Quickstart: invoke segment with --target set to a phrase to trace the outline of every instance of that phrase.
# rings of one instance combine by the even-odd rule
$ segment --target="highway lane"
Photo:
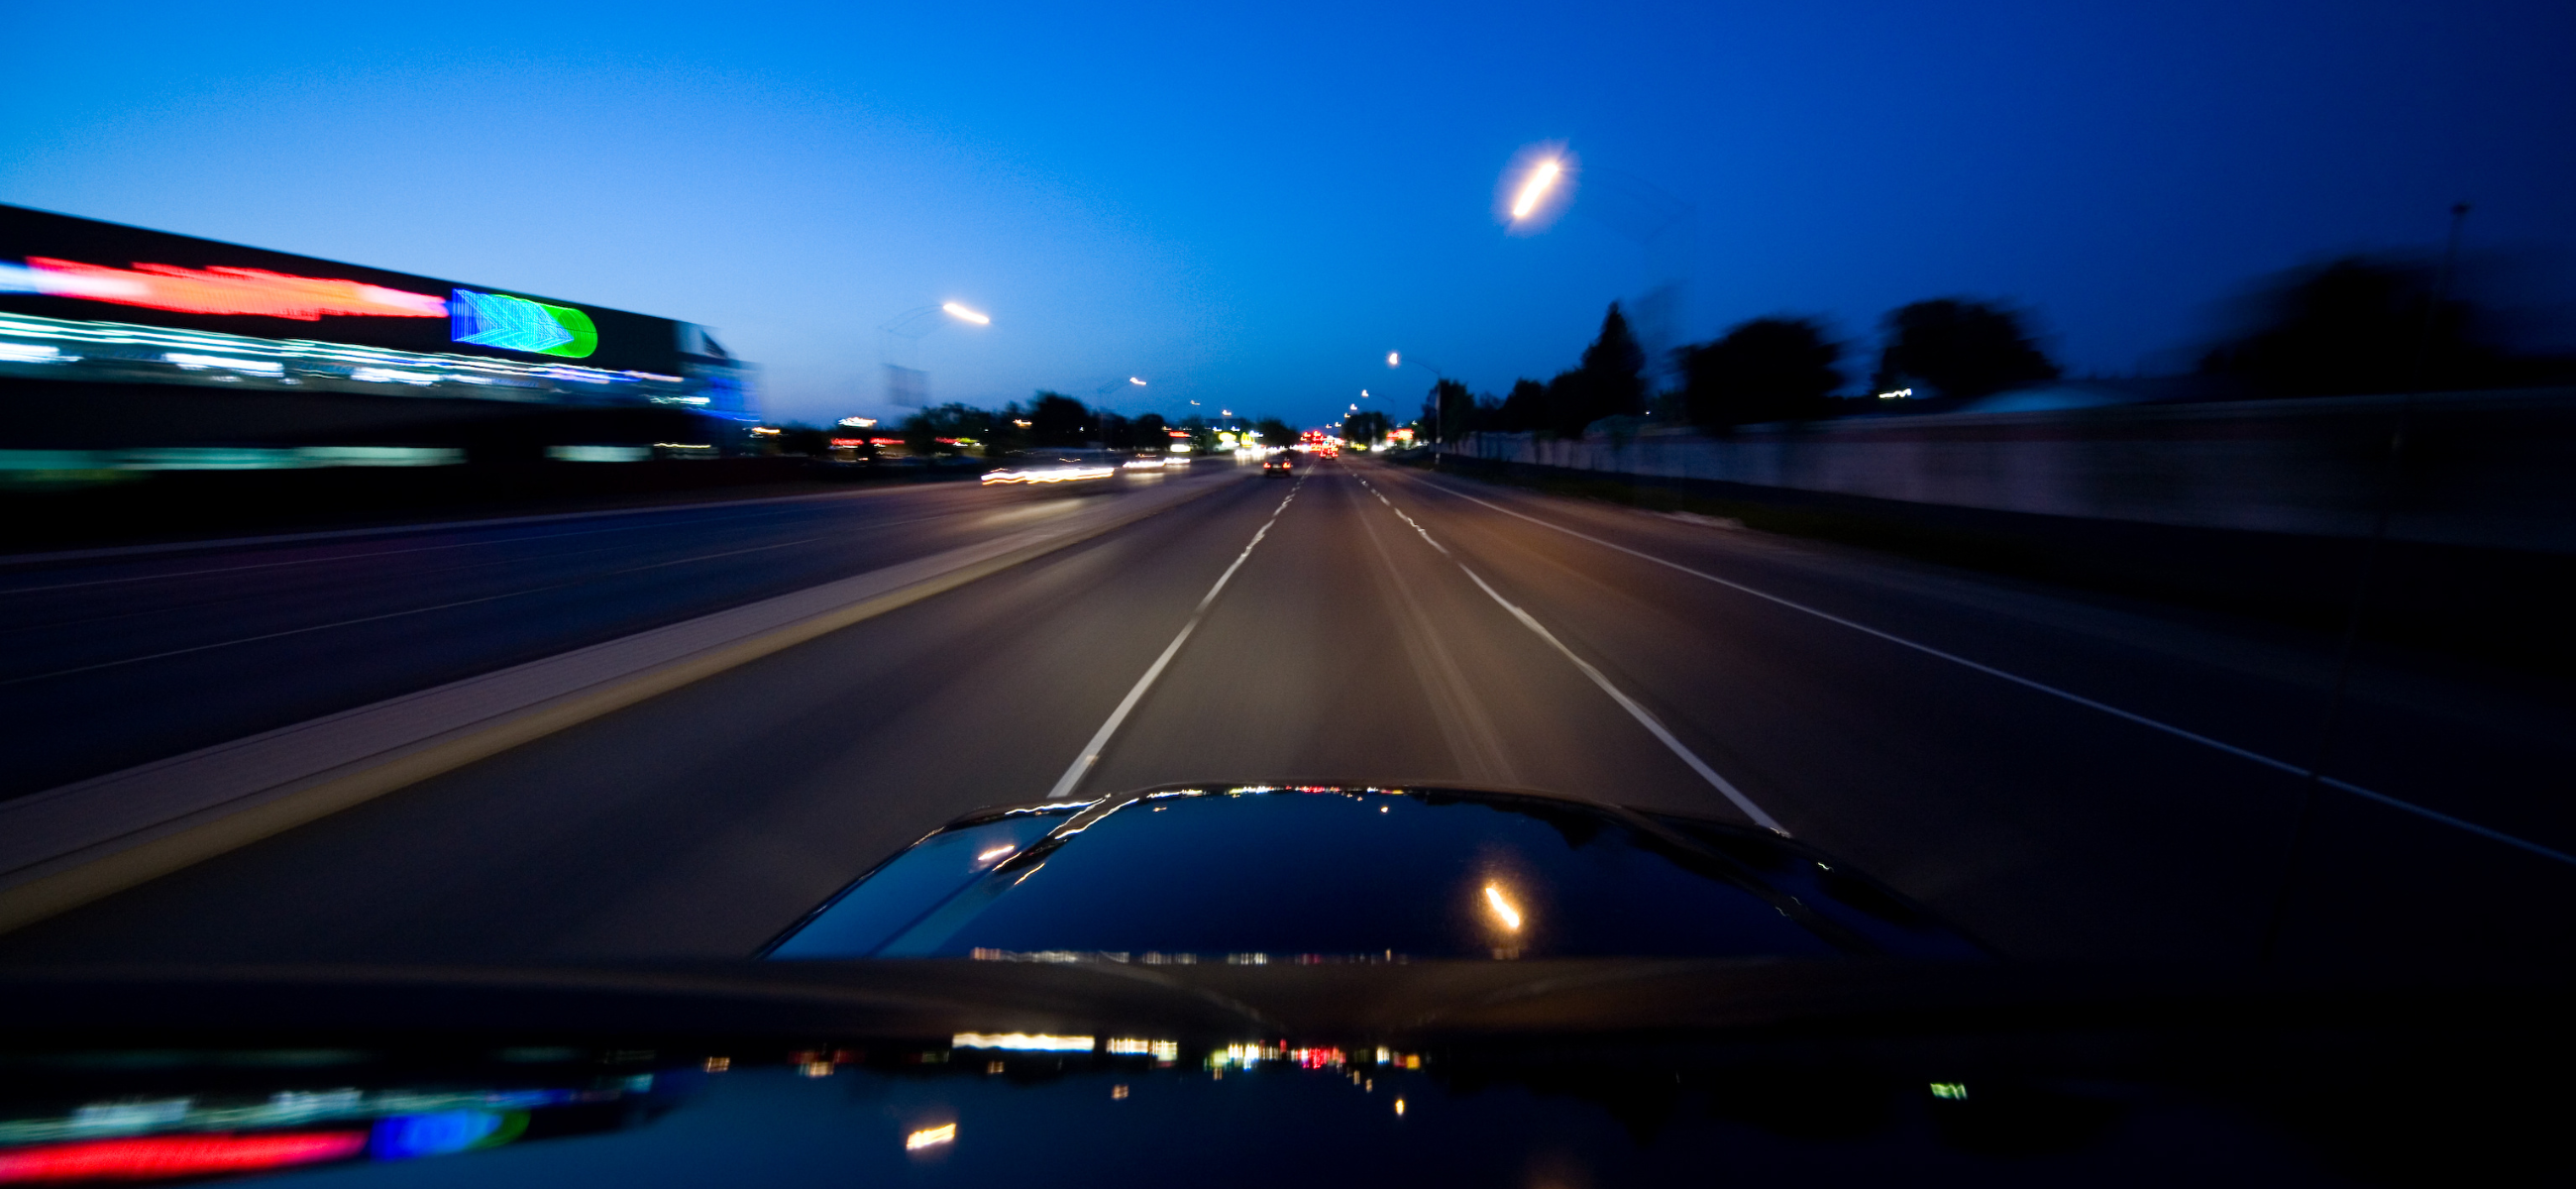
[[[1749,820],[1756,811],[1890,879],[2018,957],[2244,963],[2259,945],[2302,787],[2298,779],[2213,747],[1855,629],[1860,623],[2233,744],[2297,755],[2333,673],[2330,642],[1883,558],[1361,464],[1230,488],[1060,553],[753,663],[4,938],[0,958],[519,960],[743,953],[864,867],[957,812],[1055,789],[1160,655],[1170,658],[1078,779],[1085,790],[1187,780],[1324,778],[1512,784]],[[2567,865],[2345,796],[2321,800],[2283,951],[2303,963],[2527,952],[2576,890]],[[2460,814],[2510,807],[2510,782],[2564,756],[2545,691],[2378,671],[2355,683],[2356,721],[2370,740],[2331,767]],[[1849,620],[1839,624],[1610,546],[1711,572]],[[2486,753],[2446,785],[2416,778],[2462,747]],[[2569,844],[2558,822],[2537,809],[2512,823],[2546,845]]]
[[[2239,959],[2260,947],[2307,782],[2240,752],[2302,768],[2320,758],[2321,727],[2338,668],[2334,640],[2259,624],[1969,574],[1875,555],[1406,471],[1369,474],[1470,563],[1501,571],[1496,583],[1673,724],[1675,732],[1806,838],[1898,882],[2017,951],[2076,957]],[[2280,935],[2286,959],[2347,962],[2400,953],[2469,961],[2533,950],[2576,894],[2576,807],[2553,793],[2576,758],[2569,689],[2524,676],[2374,650],[2355,668],[2324,774],[2558,852],[2553,859],[2330,788],[2319,795]]]
[[[0,800],[822,583],[1034,525],[1071,509],[1072,501],[943,484],[857,490],[844,494],[555,516],[131,553],[0,567],[0,722]]]

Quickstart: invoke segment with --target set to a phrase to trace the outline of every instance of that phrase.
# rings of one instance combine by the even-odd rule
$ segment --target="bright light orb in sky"
[[[1551,226],[1571,204],[1576,172],[1576,161],[1561,142],[1548,142],[1525,147],[1516,154],[1497,182],[1495,205],[1496,217],[1511,235],[1533,235]]]

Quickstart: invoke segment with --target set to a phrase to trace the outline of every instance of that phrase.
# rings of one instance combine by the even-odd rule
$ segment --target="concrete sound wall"
[[[1472,434],[1457,451],[1484,461],[1619,476],[1837,495],[1962,509],[2327,538],[2365,538],[2385,503],[2392,541],[2576,555],[2576,388],[2525,391],[2122,406],[2057,411],[1850,418],[1807,425],[1747,427],[1719,436],[1667,431],[1563,441],[1522,434]],[[2390,451],[2403,419],[2404,449]]]

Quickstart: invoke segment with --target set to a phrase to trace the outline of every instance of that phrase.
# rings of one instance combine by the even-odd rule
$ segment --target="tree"
[[[1037,445],[1048,447],[1078,447],[1090,439],[1093,425],[1090,411],[1079,401],[1059,393],[1040,390],[1026,418],[1031,421],[1030,434]]]
[[[1644,354],[1616,301],[1610,304],[1596,339],[1584,352],[1578,367],[1554,377],[1545,388],[1546,427],[1561,437],[1580,437],[1586,426],[1604,417],[1642,413],[1647,389]]]
[[[1386,438],[1391,428],[1387,415],[1381,411],[1371,410],[1349,414],[1344,420],[1342,437],[1347,441],[1361,447],[1372,447]]]
[[[1136,449],[1161,452],[1167,449],[1170,439],[1168,424],[1160,414],[1148,412],[1133,419],[1131,430]]]
[[[1427,394],[1420,413],[1424,423],[1433,426],[1439,441],[1455,442],[1478,427],[1476,402],[1462,382],[1441,377]]]
[[[983,444],[988,440],[995,419],[993,414],[954,402],[915,412],[905,420],[902,427],[908,450],[916,456],[961,454],[969,443]]]
[[[2467,299],[2434,297],[2439,284],[2431,267],[2384,259],[2349,257],[2277,277],[2258,300],[2250,329],[2211,350],[2201,361],[2202,372],[2238,376],[2265,394],[2287,396],[2377,393],[2417,389],[2459,389],[2564,382],[2570,373],[2569,360],[2517,354],[2491,339],[2486,315]]]
[[[1824,412],[1824,398],[1843,381],[1835,366],[1842,352],[1813,319],[1766,316],[1741,323],[1713,342],[1680,348],[1674,355],[1684,380],[1683,397],[1691,422],[1704,428],[1819,416]]]
[[[2057,378],[2060,370],[2034,344],[2017,311],[1966,299],[1946,298],[1912,303],[1890,313],[1885,320],[1886,340],[1874,384],[1882,391],[1911,386],[1916,380],[1951,397],[1973,397]]]
[[[1547,424],[1547,389],[1545,384],[1527,377],[1516,380],[1499,408],[1495,427],[1506,432],[1525,432],[1545,428]]]
[[[1253,427],[1263,443],[1275,447],[1286,447],[1296,444],[1300,435],[1298,430],[1280,418],[1260,418]]]

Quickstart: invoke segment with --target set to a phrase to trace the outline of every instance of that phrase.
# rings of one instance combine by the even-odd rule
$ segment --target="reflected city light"
[[[1169,1062],[1177,1059],[1179,1049],[1177,1041],[1133,1038],[1113,1038],[1106,1042],[1106,1052],[1112,1055],[1151,1056],[1159,1061]]]
[[[1523,918],[1521,913],[1506,897],[1498,886],[1490,884],[1484,888],[1484,895],[1492,911],[1507,930],[1516,931],[1521,928]]]
[[[952,1039],[952,1048],[982,1048],[1020,1051],[1089,1052],[1095,1047],[1095,1037],[1084,1036],[1014,1033],[992,1034],[967,1032],[955,1034]]]
[[[954,1123],[913,1131],[906,1138],[905,1146],[908,1151],[915,1151],[953,1142],[957,1129]]]
[[[1018,848],[1010,843],[989,849],[976,857],[976,863],[984,863],[1013,853]]]
[[[942,310],[958,318],[980,325],[988,325],[991,320],[988,316],[955,302],[948,302],[941,305]]]

